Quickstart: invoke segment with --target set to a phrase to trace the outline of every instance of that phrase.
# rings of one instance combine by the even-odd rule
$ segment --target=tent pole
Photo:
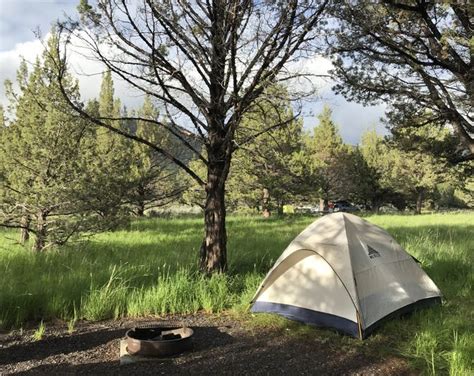
[[[359,339],[361,340],[363,339],[362,332],[361,324],[360,315],[358,310],[356,310],[357,319],[359,334]]]

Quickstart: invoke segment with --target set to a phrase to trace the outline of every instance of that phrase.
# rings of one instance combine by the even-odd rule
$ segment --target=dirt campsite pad
[[[195,375],[224,374],[286,374],[355,375],[411,375],[415,374],[404,360],[394,356],[379,358],[369,355],[358,349],[342,348],[336,346],[316,335],[292,335],[276,329],[249,327],[243,321],[224,316],[209,316],[202,313],[190,316],[173,317],[166,320],[149,319],[105,321],[98,323],[77,322],[73,335],[68,333],[65,324],[60,323],[47,325],[46,333],[40,341],[33,340],[33,330],[18,331],[0,334],[0,375],[18,374],[23,375],[49,375],[60,374],[111,375],[123,374],[152,375],[190,374]],[[120,365],[119,358],[120,342],[128,328],[148,324],[184,323],[195,330],[193,350],[172,358]]]

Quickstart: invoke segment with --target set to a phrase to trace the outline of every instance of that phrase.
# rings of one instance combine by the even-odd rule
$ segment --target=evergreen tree
[[[298,159],[299,168],[306,186],[308,197],[316,198],[320,197],[320,210],[328,210],[328,203],[330,199],[347,198],[350,193],[351,184],[350,180],[349,161],[350,157],[348,148],[343,142],[336,125],[331,119],[332,113],[331,109],[326,105],[322,112],[318,117],[319,125],[314,128],[312,135],[306,134],[304,138],[304,145],[303,150]]]
[[[4,112],[4,109],[2,105],[0,105],[0,133],[6,125],[6,120]]]
[[[351,201],[362,205],[366,209],[370,208],[380,200],[380,188],[378,184],[378,180],[376,170],[370,167],[365,159],[361,147],[357,146],[350,149],[348,157],[348,172],[350,176],[351,185],[349,193],[347,196]]]
[[[457,140],[448,129],[437,129],[430,125],[410,127],[412,126],[396,127],[388,141],[393,156],[392,165],[392,179],[399,192],[403,192],[409,200],[415,201],[415,213],[420,214],[424,200],[435,193],[440,183],[449,183],[460,188],[464,187],[470,166],[472,162],[468,161],[449,167],[449,161],[457,150]],[[407,178],[403,181],[395,179],[399,174],[403,174]]]
[[[0,223],[4,226],[22,229],[21,241],[26,241],[30,232],[34,233],[35,237],[33,248],[37,252],[55,244],[62,244],[79,232],[102,228],[103,222],[98,222],[88,196],[92,175],[89,168],[95,161],[95,138],[88,123],[77,117],[66,102],[55,77],[57,68],[53,61],[55,52],[56,36],[53,30],[53,35],[48,42],[48,47],[41,59],[37,59],[30,74],[24,61],[20,66],[17,79],[20,92],[14,96],[11,83],[7,83],[7,90],[10,100],[10,109],[15,116],[8,126],[2,129],[0,148],[0,174],[1,178],[0,191]],[[63,87],[69,97],[78,100],[79,96],[78,84],[66,73]],[[101,196],[106,196],[109,192],[104,192]]]
[[[276,208],[279,214],[283,213],[283,205],[295,197],[299,190],[300,183],[293,168],[294,158],[301,148],[302,136],[302,121],[295,119],[291,105],[287,98],[288,94],[283,86],[275,86],[268,90],[265,100],[259,101],[243,120],[241,131],[237,136],[237,144],[241,147],[235,154],[228,182],[229,188],[229,199],[237,203],[245,203],[251,207],[261,206],[264,216],[269,216],[272,209]],[[240,139],[251,139],[253,135],[260,135],[257,139],[244,145],[239,144]],[[283,122],[284,126],[274,127]]]
[[[366,131],[362,136],[360,148],[360,152],[368,169],[366,177],[367,186],[366,195],[364,201],[368,201],[373,211],[377,212],[382,204],[390,202],[394,197],[394,193],[387,178],[389,174],[390,164],[388,156],[389,151],[382,137],[378,135],[374,129]]]
[[[133,143],[132,147],[131,170],[131,191],[129,194],[129,201],[132,205],[132,210],[135,215],[140,216],[144,215],[145,210],[164,205],[178,198],[179,194],[185,189],[177,178],[176,168],[166,159],[155,151],[143,144],[137,143]],[[138,112],[138,120],[135,125],[130,124],[131,130],[135,130],[136,134],[140,137],[162,147],[169,147],[173,141],[169,133],[162,130],[154,124],[145,120],[156,120],[159,116],[158,111],[152,102],[150,96],[146,96],[142,107]],[[179,148],[179,144],[175,147]]]
[[[105,128],[99,127],[92,127],[96,140],[94,153],[96,157],[89,167],[92,175],[91,188],[89,192],[91,202],[99,215],[105,219],[117,218],[124,215],[126,211],[124,206],[127,202],[129,193],[132,186],[130,180],[132,157],[132,146],[130,141]],[[90,101],[87,105],[87,110],[96,116],[103,118],[105,123],[120,129],[125,128],[122,120],[115,120],[121,118],[121,105],[120,100],[114,97],[114,85],[111,72],[107,70],[103,76],[99,99]],[[103,194],[104,191],[109,193],[105,198]]]
[[[356,2],[334,1],[328,8],[332,21],[328,35],[334,66],[333,74],[337,77],[336,91],[350,99],[364,103],[374,103],[382,101],[387,104],[387,116],[396,127],[408,126],[415,123],[428,125],[434,132],[444,127],[449,128],[457,141],[457,151],[448,157],[454,163],[474,159],[473,119],[472,112],[474,88],[473,49],[473,10],[472,1],[375,1],[361,0]]]
[[[238,149],[234,155],[231,168],[226,186],[226,207],[233,209],[244,206],[261,209],[264,216],[269,216],[274,207],[282,214],[283,205],[296,196],[299,191],[300,182],[293,168],[293,160],[301,148],[302,122],[295,118],[284,87],[279,86],[270,88],[267,92],[264,100],[257,101],[256,105],[248,112],[242,122],[242,126],[236,136],[236,145]],[[205,197],[203,189],[188,179],[190,187],[183,197],[186,203],[197,205],[203,208]],[[192,160],[189,167],[198,172],[204,179],[205,175],[205,165],[198,160]],[[284,126],[275,126],[283,123]],[[248,142],[240,142],[247,139]]]
[[[147,145],[163,155],[192,177],[206,192],[204,219],[205,232],[200,257],[200,268],[204,273],[225,272],[227,268],[227,249],[225,191],[233,154],[236,149],[235,136],[247,111],[260,99],[267,88],[296,78],[294,73],[287,69],[293,60],[305,57],[300,52],[309,49],[317,36],[315,30],[327,2],[313,2],[289,1],[276,3],[265,1],[214,1],[205,3],[192,1],[147,1],[125,6],[122,0],[102,1],[97,5],[91,5],[85,0],[79,5],[80,21],[65,27],[65,33],[71,33],[84,41],[98,60],[125,79],[131,86],[159,100],[167,112],[167,121],[174,126],[168,129],[191,153],[206,165],[207,171],[205,180],[198,176],[180,156],[176,156],[173,149],[163,149],[133,134],[118,132],[125,137]],[[83,106],[70,101],[75,110],[104,128],[117,130],[85,112]],[[205,148],[207,157],[199,153],[197,148],[188,141],[188,135],[199,141],[200,147]],[[105,45],[110,46],[105,54],[101,47]],[[166,124],[154,122],[161,127]]]
[[[392,149],[389,155],[389,161],[391,165],[390,174],[388,177],[391,186],[395,191],[405,195],[410,201],[415,202],[415,213],[420,214],[422,209],[423,201],[427,195],[433,192],[438,184],[443,181],[443,165],[429,154],[424,154],[411,151],[407,152],[397,149]]]
[[[373,180],[370,198],[372,202],[372,207],[377,210],[382,203],[391,203],[400,209],[404,208],[407,202],[412,203],[416,213],[420,213],[424,199],[435,190],[437,185],[448,178],[448,171],[443,161],[429,153],[422,151],[420,145],[417,150],[416,142],[410,143],[410,150],[402,149],[403,142],[396,142],[392,136],[385,140],[373,131],[368,131],[362,138],[361,150],[367,164],[372,171]]]

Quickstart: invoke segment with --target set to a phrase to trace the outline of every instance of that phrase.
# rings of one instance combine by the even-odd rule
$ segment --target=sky
[[[46,35],[55,20],[63,18],[66,14],[75,17],[78,0],[0,0],[0,103],[5,105],[6,101],[3,83],[6,79],[14,81],[22,56],[29,62],[33,62],[37,55],[41,54],[42,44],[37,35],[39,30],[41,36]],[[344,141],[356,145],[365,129],[374,128],[381,134],[387,133],[380,120],[384,112],[384,105],[365,107],[356,103],[348,102],[341,96],[334,94],[331,90],[332,82],[319,80],[317,84],[319,88],[318,98],[304,106],[304,124],[306,129],[312,129],[317,123],[316,115],[321,111],[325,103],[333,109],[333,119],[338,125]],[[98,80],[102,68],[95,63],[81,58],[75,58],[71,72],[79,78],[82,96],[86,99],[98,96],[99,87]],[[130,90],[125,83],[115,80],[115,93],[127,107],[132,108],[139,106],[141,98],[131,95]],[[320,73],[325,73],[331,66],[330,61],[325,58],[319,57],[307,63],[311,65],[310,70]]]

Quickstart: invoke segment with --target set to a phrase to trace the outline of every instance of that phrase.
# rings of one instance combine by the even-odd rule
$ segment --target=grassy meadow
[[[229,260],[229,274],[206,278],[197,273],[197,255],[203,232],[202,220],[197,218],[175,219],[149,219],[133,222],[127,230],[99,234],[85,241],[40,254],[34,254],[16,243],[17,233],[8,230],[0,231],[0,329],[10,329],[33,325],[47,327],[49,320],[54,318],[64,320],[72,332],[77,319],[97,320],[127,316],[132,317],[173,313],[191,313],[201,310],[217,313],[225,311],[254,324],[271,326],[278,330],[292,329],[296,333],[326,337],[337,346],[351,347],[378,353],[394,353],[409,358],[414,366],[428,374],[472,375],[474,367],[474,212],[412,216],[392,215],[368,216],[368,220],[385,228],[412,254],[421,261],[425,270],[443,292],[445,301],[442,307],[417,312],[406,318],[390,321],[364,342],[323,330],[310,328],[268,315],[251,315],[247,312],[248,304],[262,278],[289,242],[315,218],[295,216],[268,219],[232,216],[228,218]]]

